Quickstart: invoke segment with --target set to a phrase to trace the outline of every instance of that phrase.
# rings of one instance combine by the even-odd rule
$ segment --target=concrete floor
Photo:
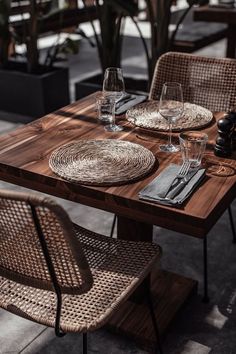
[[[160,244],[164,251],[162,259],[162,268],[190,277],[199,281],[199,290],[198,295],[194,296],[178,314],[166,334],[163,345],[165,354],[205,354],[209,353],[220,354],[236,354],[236,338],[235,334],[236,328],[236,246],[232,242],[228,216],[226,212],[219,220],[209,234],[209,287],[211,300],[209,304],[201,303],[202,285],[202,244],[200,240],[188,237],[182,234],[172,232],[165,229],[155,228],[154,233],[154,240]],[[53,330],[12,315],[4,310],[0,310],[0,354],[6,353],[41,354],[68,354],[81,353],[81,335],[70,334],[60,339],[55,337]],[[103,329],[89,335],[89,352],[94,353],[124,354],[145,353],[132,342],[121,336],[111,334]],[[108,235],[113,217],[111,214],[91,208],[65,201],[58,200],[63,205],[73,220],[86,227]],[[69,63],[71,71],[71,86],[87,72],[98,70],[99,64],[93,51],[86,42],[82,41],[79,56],[69,58]],[[124,71],[139,74],[145,74],[145,60],[136,40],[127,38],[124,63]],[[22,117],[5,112],[0,112],[0,133],[4,133],[27,121],[26,117]],[[222,41],[200,52],[205,55],[223,56],[226,42]],[[20,188],[4,182],[0,182],[1,188],[19,189]],[[236,203],[233,203],[232,208],[234,217],[236,213]]]

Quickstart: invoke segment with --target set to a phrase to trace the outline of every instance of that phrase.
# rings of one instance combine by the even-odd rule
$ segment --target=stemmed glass
[[[107,96],[112,97],[115,101],[116,104],[122,97],[125,93],[125,87],[123,75],[122,70],[121,68],[111,67],[106,69],[104,76],[103,85],[103,92],[105,96]],[[112,128],[110,125],[110,131],[122,131],[124,127],[114,124],[113,123]]]
[[[166,119],[169,125],[169,129],[168,142],[166,145],[160,145],[160,150],[166,152],[175,152],[180,150],[179,146],[172,145],[172,126],[181,116],[183,112],[184,108],[182,88],[180,83],[172,82],[168,82],[163,85],[159,105],[159,112],[162,116],[162,117]]]

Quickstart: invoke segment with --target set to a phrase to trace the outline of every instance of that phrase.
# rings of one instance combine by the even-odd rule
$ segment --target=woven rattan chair
[[[163,55],[157,62],[150,90],[149,99],[158,99],[160,96],[163,83],[170,81],[179,82],[182,84],[184,99],[187,102],[198,104],[207,108],[212,111],[228,111],[236,106],[236,59],[216,58],[210,58],[175,52],[170,52]],[[236,242],[236,235],[233,221],[231,208],[228,209],[234,244]]]
[[[227,111],[233,108],[236,104],[236,60],[232,59],[209,58],[205,57],[197,56],[190,54],[174,52],[169,52],[160,57],[160,58],[157,62],[151,86],[149,98],[152,99],[156,99],[160,96],[163,83],[169,81],[179,82],[182,84],[184,100],[191,103],[195,103],[203,106],[212,111]]]
[[[124,302],[147,276],[160,257],[160,247],[151,243],[146,243],[117,240],[94,233],[72,223],[64,209],[50,199],[33,194],[19,193],[0,190],[0,306],[5,309],[15,314],[47,326],[54,327],[57,336],[61,336],[68,332],[83,332],[83,353],[87,353],[87,338],[86,333],[102,326],[117,310],[120,304]],[[158,331],[149,291],[147,291],[148,301],[155,330],[159,344]]]
[[[182,84],[184,100],[187,102],[194,103],[205,107],[212,111],[228,111],[236,106],[236,59],[216,58],[210,58],[183,53],[174,52],[170,52],[161,56],[156,65],[150,90],[149,99],[158,99],[160,96],[163,83],[170,81],[173,82],[178,82]],[[231,207],[228,208],[228,209],[233,238],[233,242],[236,243],[236,236]],[[204,249],[206,253],[206,243]]]

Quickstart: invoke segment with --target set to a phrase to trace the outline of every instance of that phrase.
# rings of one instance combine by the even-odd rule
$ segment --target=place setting
[[[182,204],[193,192],[203,179],[205,175],[205,169],[201,165],[202,158],[204,153],[208,137],[204,132],[198,131],[190,131],[186,129],[179,134],[179,145],[174,145],[172,141],[172,131],[173,125],[180,125],[179,121],[186,115],[186,105],[183,100],[183,94],[181,84],[177,83],[165,83],[162,88],[162,91],[158,105],[158,115],[162,117],[168,126],[168,140],[167,144],[160,143],[159,150],[166,153],[174,153],[181,150],[183,162],[181,166],[175,164],[171,164],[164,169],[154,180],[139,192],[139,198],[148,201],[169,205],[177,206]]]
[[[106,186],[127,184],[141,179],[150,173],[157,162],[155,157],[151,151],[141,145],[127,141],[115,139],[89,139],[87,140],[80,140],[61,146],[52,153],[49,160],[49,166],[54,173],[69,181],[86,185]],[[96,95],[96,105],[98,121],[104,125],[104,130],[109,133],[113,132],[118,133],[123,131],[124,127],[116,123],[116,116],[123,113],[132,106],[145,100],[147,96],[142,96],[130,94],[125,91],[125,85],[122,70],[121,68],[112,67],[106,69],[104,76],[102,92]]]
[[[121,68],[114,67],[110,67],[105,70],[103,82],[103,88],[102,92],[97,95],[96,100],[96,106],[98,118],[98,121],[104,125],[105,131],[110,132],[119,132],[123,130],[123,126],[116,124],[116,116],[119,116],[125,113],[129,109],[134,106],[146,100],[147,96],[143,95],[138,95],[125,92],[125,83],[122,70]]]
[[[206,174],[206,169],[201,164],[202,158],[204,153],[207,140],[207,135],[204,133],[193,131],[190,131],[180,134],[179,138],[180,142],[180,147],[183,161],[182,165],[172,164],[168,166],[149,184],[139,192],[139,198],[145,200],[162,204],[176,206],[180,205],[190,196],[203,180]]]

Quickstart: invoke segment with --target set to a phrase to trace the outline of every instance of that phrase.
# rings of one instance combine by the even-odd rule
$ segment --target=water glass
[[[192,131],[186,131],[188,132],[184,132],[180,133],[179,139],[180,143],[180,147],[182,154],[183,161],[187,161],[191,163],[191,167],[196,167],[200,166],[203,154],[204,154],[205,149],[208,138],[207,134],[203,133],[204,132]]]
[[[97,96],[96,104],[98,115],[98,120],[102,122],[103,123],[107,123],[111,124],[114,123],[115,119],[115,100],[111,97],[107,97],[99,96],[98,98]]]
[[[103,123],[110,123],[113,121],[115,112],[115,101],[112,97],[108,97],[98,96],[96,100],[96,106],[98,114],[98,120]]]

